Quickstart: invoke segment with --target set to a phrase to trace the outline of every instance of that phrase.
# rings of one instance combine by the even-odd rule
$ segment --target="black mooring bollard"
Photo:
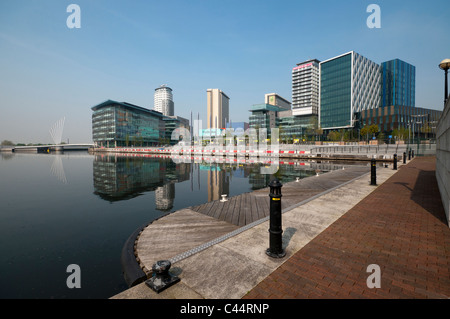
[[[406,152],[404,152],[403,155],[403,164],[406,164]]]
[[[169,272],[171,266],[171,262],[168,260],[162,260],[156,262],[152,267],[153,275],[151,278],[145,281],[146,285],[157,293],[159,293],[169,287],[175,284],[180,281],[179,277],[171,275]]]
[[[371,163],[371,184],[369,185],[376,185],[376,159],[372,158]]]
[[[282,185],[278,179],[274,179],[269,183],[270,191],[269,195],[270,199],[270,220],[269,239],[270,243],[269,247],[266,251],[266,254],[271,257],[278,258],[283,258],[286,254],[282,247],[282,235],[283,231],[282,229],[281,206],[281,189]]]
[[[414,158],[414,150],[412,150],[412,158]]]
[[[397,154],[394,154],[393,161],[393,169],[396,170],[397,170]]]
[[[408,160],[411,160],[411,149],[409,149]]]

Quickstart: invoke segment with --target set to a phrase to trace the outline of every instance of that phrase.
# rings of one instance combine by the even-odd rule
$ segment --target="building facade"
[[[380,106],[380,85],[381,77],[380,66],[374,62],[353,51],[352,51],[336,57],[320,62],[320,82],[319,119],[320,127],[325,130],[330,129],[353,128],[355,119],[354,114],[363,110],[376,108]]]
[[[120,102],[108,100],[91,108],[93,110],[92,119],[92,131],[94,143],[101,147],[152,146],[166,144],[174,144],[178,142],[171,139],[173,131],[177,128],[185,128],[189,130],[189,120],[178,116],[165,116],[159,112],[125,102]]]
[[[291,108],[291,102],[290,102],[284,98],[279,95],[275,93],[268,93],[270,94],[265,94],[265,104],[268,104],[278,106],[286,110],[290,110]]]
[[[160,87],[155,89],[154,98],[154,110],[159,112],[166,116],[174,116],[174,106],[172,89],[171,88],[166,86],[167,85],[161,85]]]
[[[430,138],[434,138],[436,134],[436,126],[442,114],[442,111],[417,107],[393,105],[391,106],[382,106],[378,108],[365,110],[361,111],[358,115],[361,122],[361,127],[373,125],[377,125],[380,131],[384,133],[386,138],[395,129],[399,129],[401,128],[410,130],[411,137]]]
[[[226,128],[226,125],[229,121],[229,97],[222,91],[218,89],[207,89],[207,128]]]
[[[318,116],[313,114],[309,115],[303,115],[299,116],[293,115],[294,109],[278,113],[277,122],[277,126],[279,129],[279,134],[281,142],[285,142],[287,143],[292,142],[297,143],[303,141],[303,139],[311,139],[311,136],[315,134],[317,126],[317,120]]]
[[[91,108],[93,110],[92,119],[92,131],[94,143],[101,147],[112,147],[136,145],[148,146],[157,145],[164,136],[164,132],[165,128],[162,114],[156,111],[147,109],[125,102],[120,102],[108,100]]]
[[[415,66],[398,59],[388,61],[381,63],[382,77],[382,85],[381,106],[408,106],[415,107]]]
[[[173,131],[177,128],[184,128],[190,131],[189,120],[179,116],[165,116],[163,118],[165,129],[165,133],[164,138],[165,136],[164,144],[175,144],[179,141],[177,140],[172,140],[172,135]]]
[[[292,103],[293,115],[317,115],[319,108],[319,66],[320,60],[315,59],[296,64],[298,65],[292,69]]]
[[[277,113],[285,110],[279,106],[268,104],[254,104],[250,110],[251,114],[249,117],[249,127],[257,129],[262,128],[266,128],[269,133],[270,128],[277,128],[277,123],[276,119],[277,117]]]

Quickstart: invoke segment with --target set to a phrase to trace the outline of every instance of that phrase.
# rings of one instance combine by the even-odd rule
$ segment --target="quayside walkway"
[[[149,277],[154,263],[160,260],[169,260],[173,263],[177,262],[251,228],[268,220],[270,216],[269,187],[231,197],[227,201],[215,200],[205,204],[191,207],[170,213],[144,227],[136,236],[132,235],[125,246],[122,256],[122,262],[127,283],[133,285]],[[311,172],[314,176],[287,183],[282,187],[282,210],[288,211],[294,207],[300,205],[355,179],[369,172],[370,167],[366,165],[356,165],[322,174]],[[246,247],[244,251],[250,248]]]
[[[283,208],[283,246],[287,255],[283,258],[271,258],[264,253],[269,246],[269,222],[266,218],[242,227],[189,209],[179,211],[181,219],[177,222],[173,213],[154,222],[160,230],[175,230],[185,238],[192,238],[170,243],[162,231],[156,234],[156,228],[146,228],[152,232],[143,231],[137,245],[153,242],[155,248],[152,257],[143,262],[148,266],[156,260],[167,259],[172,261],[171,273],[179,277],[181,281],[158,294],[142,283],[110,298],[115,299],[213,299],[350,298],[448,298],[450,294],[450,233],[440,199],[434,174],[435,157],[416,157],[405,165],[398,163],[398,170],[393,170],[391,165],[377,168],[377,186],[370,185],[370,174],[366,173],[328,189],[296,204]],[[368,275],[367,267],[372,264],[379,265],[381,272],[381,288],[367,288]],[[201,245],[177,256],[180,251],[185,251],[193,244]],[[163,248],[171,248],[165,254]]]
[[[399,299],[404,298],[431,299],[450,298],[450,230],[447,223],[435,176],[435,157],[416,157],[370,194],[296,253],[249,292],[243,298],[370,298]],[[372,271],[367,273],[367,266],[376,263],[380,268],[380,288],[368,288],[366,281]]]

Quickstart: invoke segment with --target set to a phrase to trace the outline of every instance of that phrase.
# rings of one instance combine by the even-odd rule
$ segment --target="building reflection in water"
[[[169,160],[163,160],[124,156],[104,155],[94,155],[93,172],[94,194],[110,202],[126,200],[139,196],[146,192],[155,191],[155,202],[157,210],[168,211],[173,207],[173,203],[175,196],[175,183],[189,180],[190,176],[190,164],[186,163],[180,163],[176,164]]]
[[[155,195],[156,209],[160,210],[161,211],[169,211],[173,206],[173,204],[175,196],[175,184],[173,183],[169,183],[159,187],[155,190]]]
[[[224,194],[228,195],[229,193],[230,175],[223,169],[219,166],[211,166],[208,170],[207,178],[208,182],[208,201],[218,200],[221,199],[221,195]]]
[[[190,159],[181,161],[174,161],[170,158],[165,158],[154,156],[141,157],[129,155],[94,155],[93,172],[94,193],[105,200],[112,202],[130,199],[151,191],[155,192],[155,206],[158,211],[169,211],[174,207],[175,189],[175,184],[185,181],[190,180],[192,192],[194,188],[194,182],[196,178],[199,191],[201,178],[205,178],[207,183],[208,201],[220,200],[223,194],[230,196],[231,182],[233,178],[243,179],[248,185],[248,191],[260,189],[268,186],[271,180],[276,177],[283,183],[294,181],[298,178],[303,178],[315,175],[317,170],[323,172],[335,169],[341,169],[342,165],[327,163],[314,163],[296,162],[289,165],[280,165],[276,174],[272,175],[260,174],[263,163],[230,162],[224,163],[215,162],[214,159],[203,158],[199,160]],[[205,173],[200,174],[201,170]]]

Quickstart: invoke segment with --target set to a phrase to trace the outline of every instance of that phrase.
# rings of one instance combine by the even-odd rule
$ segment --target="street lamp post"
[[[445,59],[439,64],[439,68],[445,71],[445,89],[444,87],[445,92],[444,101],[444,105],[445,105],[448,98],[448,70],[450,67],[450,59]]]
[[[419,115],[410,115],[415,119],[410,121],[412,121],[414,126],[413,127],[413,141],[415,137],[415,132],[417,127],[418,134],[417,141],[420,139],[420,132],[418,128],[418,124],[422,124],[422,121],[418,121],[418,119],[428,116],[426,114],[423,114]]]
[[[411,143],[411,136],[410,138],[411,134],[411,120],[408,124],[408,148]]]

